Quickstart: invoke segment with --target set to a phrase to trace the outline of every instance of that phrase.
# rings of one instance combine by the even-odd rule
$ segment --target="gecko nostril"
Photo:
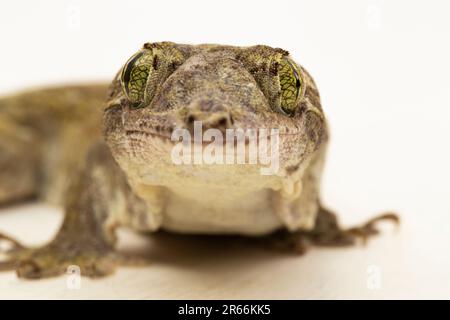
[[[217,122],[217,124],[219,127],[223,127],[227,126],[228,122],[228,119],[224,117],[220,118]]]
[[[233,122],[229,113],[230,112],[225,112],[221,114],[211,117],[208,122],[208,127],[211,128],[220,129],[218,130],[224,131],[229,128],[233,125]]]
[[[193,125],[193,124],[196,120],[197,119],[195,115],[191,114],[189,114],[186,118],[186,123],[189,125]]]
[[[185,124],[188,129],[193,129],[195,122],[200,122],[203,130],[212,129],[218,129],[223,131],[231,127],[233,124],[230,113],[228,111],[224,112],[192,112],[188,113],[185,117]]]

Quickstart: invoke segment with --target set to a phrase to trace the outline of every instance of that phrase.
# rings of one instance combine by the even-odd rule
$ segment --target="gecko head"
[[[260,176],[262,182],[272,180],[263,176],[284,177],[304,168],[312,155],[327,138],[326,127],[317,89],[310,75],[282,49],[265,46],[240,47],[216,45],[185,45],[168,42],[146,44],[126,62],[112,82],[104,114],[104,136],[117,162],[128,175],[152,184],[162,184],[175,175],[186,178],[205,179],[214,183],[225,176],[241,180],[249,175]],[[270,174],[261,174],[261,168],[271,165],[259,160],[259,139],[266,139],[268,154],[278,153],[277,169]],[[225,164],[227,139],[229,132],[234,132],[235,148],[231,151],[235,160],[223,165],[218,161],[221,153]],[[237,145],[240,138],[245,147],[256,141],[258,151],[254,165],[249,162],[251,158],[255,161],[249,149],[238,149]],[[194,159],[199,152],[198,146],[206,147],[213,142],[224,147],[206,154],[202,148],[200,158]],[[175,146],[180,146],[180,140],[185,148],[181,153],[182,159],[181,164],[173,159]],[[244,159],[244,164],[237,161],[239,151]],[[194,136],[200,127],[200,140]]]

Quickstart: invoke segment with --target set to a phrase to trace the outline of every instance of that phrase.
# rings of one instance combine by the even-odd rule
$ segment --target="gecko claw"
[[[392,212],[381,214],[371,219],[361,226],[351,228],[344,231],[355,238],[361,239],[363,244],[367,244],[368,239],[372,236],[379,234],[379,230],[376,228],[376,224],[381,221],[388,221],[393,222],[397,227],[400,223],[400,219],[398,215]]]

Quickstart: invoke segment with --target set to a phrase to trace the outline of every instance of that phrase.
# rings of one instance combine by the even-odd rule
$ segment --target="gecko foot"
[[[387,213],[381,214],[371,219],[362,225],[346,229],[340,228],[335,214],[323,208],[321,208],[317,217],[315,228],[310,231],[300,231],[292,233],[285,231],[281,231],[269,236],[270,246],[274,248],[301,254],[305,253],[310,246],[319,246],[338,247],[355,245],[359,241],[366,245],[369,238],[379,234],[379,230],[375,227],[377,223],[383,221],[390,221],[397,225],[401,222],[399,218],[395,213]]]
[[[113,273],[116,267],[120,262],[120,257],[110,248],[93,243],[70,243],[55,239],[47,245],[37,248],[27,248],[9,236],[0,235],[0,240],[8,241],[12,244],[9,249],[3,250],[2,254],[7,258],[4,260],[0,260],[0,271],[15,270],[18,276],[22,278],[36,279],[56,276],[66,273],[69,266],[74,266],[78,267],[82,275],[93,277],[102,277]]]

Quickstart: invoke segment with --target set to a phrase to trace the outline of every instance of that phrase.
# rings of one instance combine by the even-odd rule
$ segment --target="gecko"
[[[0,262],[0,270],[15,270],[19,277],[33,279],[56,276],[65,273],[68,266],[77,265],[84,276],[99,277],[111,274],[127,260],[117,250],[117,228],[124,227],[151,234],[162,230],[181,234],[237,235],[254,239],[264,239],[289,252],[304,253],[310,246],[352,246],[378,233],[377,222],[381,220],[400,221],[392,211],[382,214],[357,227],[342,228],[335,214],[323,206],[320,200],[320,183],[329,137],[328,127],[316,85],[310,74],[283,49],[262,45],[244,47],[210,44],[194,45],[159,42],[145,44],[125,62],[110,84],[100,83],[41,88],[10,95],[0,99],[0,205],[6,205],[30,199],[37,199],[62,206],[65,214],[60,229],[49,243],[39,247],[28,247],[6,234],[1,233],[0,238],[9,244],[5,259]],[[257,132],[256,137],[276,143],[267,148],[277,152],[277,170],[269,174],[261,174],[263,163],[174,163],[173,148],[181,142],[172,140],[175,131],[193,133],[198,124],[213,136],[218,146],[225,146],[225,141],[218,139],[219,135],[234,130]],[[195,140],[182,144],[188,147],[204,146],[207,142]],[[259,129],[276,129],[276,136]],[[237,156],[238,149],[231,149],[231,156]],[[244,147],[249,144],[249,139],[244,138]],[[251,155],[244,151],[244,160]]]

